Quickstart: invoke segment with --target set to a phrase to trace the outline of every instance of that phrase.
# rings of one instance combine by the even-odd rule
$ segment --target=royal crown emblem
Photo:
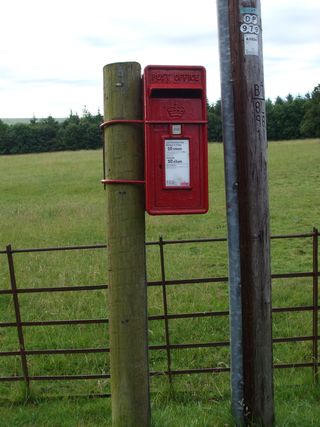
[[[168,113],[171,118],[181,118],[183,115],[185,111],[185,108],[181,105],[179,105],[175,103],[175,104],[167,108]]]

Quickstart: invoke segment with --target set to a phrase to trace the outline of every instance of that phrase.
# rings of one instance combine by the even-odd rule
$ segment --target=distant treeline
[[[0,120],[0,154],[15,154],[86,149],[94,149],[102,147],[100,125],[104,119],[100,113],[93,115],[84,108],[82,116],[71,112],[69,117],[63,121],[58,121],[50,116],[45,119],[38,119],[34,117],[29,123],[23,123],[7,124]],[[269,98],[266,102],[268,140],[284,140],[308,138],[320,138],[320,83],[314,90],[303,97],[294,97],[289,95],[284,99],[278,97],[273,103]],[[221,101],[208,105],[208,138],[210,142],[222,142],[221,105]]]
[[[317,85],[311,94],[309,93],[303,97],[299,96],[294,98],[291,94],[284,99],[278,97],[273,103],[269,98],[266,102],[267,130],[268,141],[297,139],[310,138],[320,138],[320,85]],[[208,105],[208,127],[209,141],[222,141],[221,108],[221,101],[218,101],[214,104]]]
[[[71,112],[69,117],[65,120],[59,122],[50,116],[47,118],[38,120],[34,117],[29,123],[17,123],[9,125],[0,120],[0,154],[12,154],[45,152],[87,149],[95,149],[101,147],[101,132],[98,125],[102,123],[103,118],[100,113],[93,115],[84,109],[82,117]]]

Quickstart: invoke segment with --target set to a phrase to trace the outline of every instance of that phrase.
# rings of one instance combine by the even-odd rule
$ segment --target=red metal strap
[[[114,124],[145,124],[149,125],[154,124],[172,124],[176,123],[183,124],[206,124],[209,122],[206,120],[180,120],[178,119],[174,121],[156,120],[124,120],[120,119],[118,120],[112,120],[103,122],[100,126],[101,129],[103,129]]]
[[[207,124],[208,122],[208,120],[182,120],[176,119],[174,120],[170,119],[170,121],[166,120],[145,120],[145,124],[149,125],[156,124],[165,124],[169,125],[174,124],[196,124],[198,125],[203,124]]]
[[[101,129],[103,129],[114,124],[144,124],[144,120],[133,120],[115,119],[117,120],[112,120],[103,122],[100,126]]]
[[[138,180],[114,179],[102,179],[101,182],[104,186],[112,184],[123,184],[140,185],[144,185],[146,181]],[[114,120],[106,121],[101,124],[100,126],[101,130],[104,130],[105,128],[114,124],[144,124],[144,120],[132,120],[116,119]]]
[[[131,184],[144,185],[145,183],[145,181],[141,180],[134,180],[116,179],[105,179],[101,180],[101,183],[105,185],[110,184]]]

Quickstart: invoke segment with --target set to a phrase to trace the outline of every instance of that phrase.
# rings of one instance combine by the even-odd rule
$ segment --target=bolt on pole
[[[271,285],[269,212],[268,201],[267,146],[262,44],[261,7],[260,0],[218,0],[218,11],[219,21],[224,13],[228,15],[223,22],[227,29],[219,27],[220,31],[227,31],[227,39],[226,52],[220,50],[221,64],[227,64],[229,72],[228,81],[222,79],[232,97],[229,113],[234,130],[230,136],[234,139],[233,152],[237,176],[236,188],[238,200],[238,216],[239,228],[238,232],[239,242],[235,238],[235,250],[239,250],[240,260],[240,291],[236,297],[238,310],[241,298],[242,334],[238,334],[238,347],[242,348],[242,357],[238,362],[237,373],[241,374],[243,368],[243,401],[232,404],[243,404],[244,423],[256,423],[264,427],[274,426],[274,415],[272,350]],[[241,378],[237,382],[237,394],[241,397]],[[242,414],[239,408],[235,414],[240,424]],[[226,97],[222,93],[222,107],[226,109]],[[223,3],[228,4],[223,11]],[[227,113],[223,112],[224,119]],[[229,264],[231,269],[235,267]]]
[[[110,184],[106,185],[107,205],[107,236],[108,276],[110,355],[112,413],[112,427],[149,427],[150,421],[148,355],[147,328],[147,304],[145,258],[145,232],[144,185],[134,184],[144,180],[144,160],[143,127],[139,122],[142,118],[141,85],[141,65],[134,62],[108,64],[104,68],[104,121],[116,121],[112,125],[106,127],[104,133],[106,177]],[[128,120],[132,123],[123,123]]]

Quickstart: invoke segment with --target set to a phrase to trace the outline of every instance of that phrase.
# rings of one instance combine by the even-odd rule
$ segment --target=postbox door
[[[203,127],[189,124],[158,124],[149,128],[149,134],[150,142],[147,148],[148,152],[149,166],[146,171],[146,176],[148,184],[147,188],[146,197],[147,211],[152,214],[202,213],[207,211],[207,180],[206,153],[205,147],[202,147],[200,143],[203,139]],[[175,127],[181,127],[181,135],[174,134]]]

